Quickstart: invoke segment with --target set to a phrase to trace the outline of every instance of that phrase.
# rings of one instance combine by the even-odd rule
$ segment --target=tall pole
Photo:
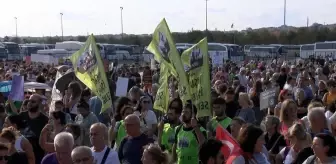
[[[287,5],[286,4],[286,0],[284,0],[284,25],[286,25],[286,11]]]
[[[121,13],[121,36],[123,39],[123,33],[124,35],[123,28],[123,7],[120,7]]]
[[[307,27],[309,27],[309,17],[307,17]]]
[[[15,21],[16,29],[16,39],[18,37],[18,33],[17,22],[17,17],[14,17]]]
[[[206,32],[208,32],[208,0],[205,0],[206,4],[205,17],[206,17],[205,19],[206,23],[205,21],[206,25]]]
[[[64,41],[63,30],[63,13],[60,13],[61,19],[61,27],[62,37],[62,41]]]

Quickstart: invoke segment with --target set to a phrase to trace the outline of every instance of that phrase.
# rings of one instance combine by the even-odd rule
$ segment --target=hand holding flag
[[[232,155],[238,156],[242,154],[242,151],[239,145],[236,140],[232,137],[230,133],[220,125],[218,125],[216,129],[216,139],[221,141],[223,144],[223,146],[221,150],[225,158],[226,159],[227,159]]]

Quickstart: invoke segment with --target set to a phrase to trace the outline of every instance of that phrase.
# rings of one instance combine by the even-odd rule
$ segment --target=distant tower
[[[307,22],[307,27],[309,27],[309,17],[307,17],[307,21],[306,24]]]

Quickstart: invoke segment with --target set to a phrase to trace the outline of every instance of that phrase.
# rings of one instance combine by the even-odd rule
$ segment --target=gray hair
[[[59,147],[68,146],[72,148],[73,148],[74,144],[74,139],[71,133],[66,132],[62,132],[58,134],[55,137],[54,141],[54,145]]]
[[[159,84],[155,83],[152,85],[152,88],[154,88],[158,89],[160,87]]]
[[[310,123],[311,124],[312,122],[311,121],[313,117],[319,116],[323,117],[324,120],[322,120],[326,123],[324,124],[327,125],[327,118],[325,116],[324,112],[324,108],[318,107],[314,108],[312,108],[308,114],[307,116]]]
[[[270,119],[272,123],[272,125],[276,125],[275,129],[276,127],[276,130],[279,126],[280,125],[280,121],[278,117],[272,115],[268,115],[267,117],[266,115],[266,119]]]
[[[134,93],[140,93],[141,96],[144,95],[143,91],[138,87],[137,86],[133,86],[129,91],[129,94]]]
[[[79,153],[86,153],[90,155],[92,158],[93,156],[93,154],[91,149],[89,148],[91,147],[83,146],[79,146],[75,148],[74,148],[71,153],[72,158],[74,155],[74,154]]]

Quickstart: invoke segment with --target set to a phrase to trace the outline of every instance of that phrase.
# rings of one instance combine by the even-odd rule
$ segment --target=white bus
[[[304,44],[306,45],[301,45],[300,52],[300,58],[307,59],[312,56],[314,56],[315,44]]]
[[[336,41],[328,41],[326,42],[321,42],[315,43],[315,55],[316,57],[320,57],[324,58],[326,57],[335,59],[336,53]]]
[[[129,50],[130,52],[132,48],[124,45],[112,44],[100,44],[101,47],[104,52],[104,58],[110,61],[113,60],[124,60],[129,59],[131,58]]]
[[[187,43],[176,43],[176,47],[188,47],[189,48],[193,46],[195,44]]]
[[[224,62],[224,60],[228,60],[229,58],[228,52],[228,48],[225,44],[219,43],[208,43],[208,47],[209,57],[211,58],[213,67],[223,66]]]
[[[57,42],[55,46],[55,49],[63,49],[69,51],[70,53],[74,53],[82,48],[85,44],[85,43],[77,41],[66,41],[62,42]]]
[[[0,46],[5,48],[7,55],[6,55],[7,57],[2,59],[11,60],[22,60],[22,55],[20,53],[20,48],[18,44],[13,42],[0,42]]]
[[[244,48],[244,53],[248,54],[250,52],[250,48],[257,46],[255,45],[245,45]]]
[[[278,55],[279,55],[278,49],[279,51],[278,47],[268,46],[261,45],[263,46],[259,46],[251,47],[249,51],[250,51],[247,55],[247,56],[256,57],[260,57],[265,58],[265,57],[269,58],[273,58],[277,56]]]

